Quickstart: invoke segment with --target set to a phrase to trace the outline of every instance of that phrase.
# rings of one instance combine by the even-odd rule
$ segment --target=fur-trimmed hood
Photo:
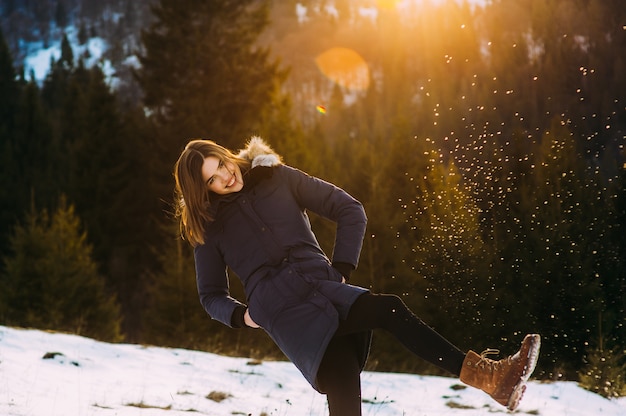
[[[254,168],[258,166],[270,167],[279,165],[283,163],[281,156],[276,153],[261,137],[253,136],[247,143],[245,148],[240,151],[237,156],[240,158],[248,160],[251,162],[251,168]]]

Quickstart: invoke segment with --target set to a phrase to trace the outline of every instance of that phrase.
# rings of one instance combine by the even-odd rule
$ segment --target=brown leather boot
[[[526,382],[534,370],[538,357],[540,345],[540,336],[536,334],[529,334],[524,338],[520,350],[515,354],[504,359],[497,361],[487,358],[486,355],[499,353],[499,351],[490,349],[486,350],[480,355],[472,351],[468,352],[464,361],[460,376],[461,381],[471,386],[482,390],[488,394],[495,400],[512,411],[516,409],[526,388]]]

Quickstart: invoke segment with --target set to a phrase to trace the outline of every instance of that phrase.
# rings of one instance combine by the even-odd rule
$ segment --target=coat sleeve
[[[195,247],[194,251],[197,285],[200,301],[204,308],[211,318],[216,320],[230,327],[233,327],[232,320],[233,314],[238,306],[246,306],[230,296],[228,276],[226,266],[222,256],[216,246],[209,241],[208,243]]]
[[[333,263],[347,263],[357,268],[366,228],[367,218],[362,204],[342,189],[330,183],[309,175],[299,170],[283,165],[281,169],[296,199],[302,208],[309,210],[336,223],[337,227],[332,259]]]

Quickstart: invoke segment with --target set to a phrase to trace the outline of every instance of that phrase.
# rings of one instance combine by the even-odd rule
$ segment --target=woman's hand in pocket
[[[249,313],[249,309],[246,309],[245,313],[244,314],[244,322],[248,327],[255,328],[260,328],[260,327],[251,317]]]

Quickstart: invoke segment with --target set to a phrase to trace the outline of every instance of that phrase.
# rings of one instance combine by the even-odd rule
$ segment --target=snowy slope
[[[73,26],[68,26],[64,31],[72,48],[74,59],[74,65],[78,65],[79,60],[83,60],[83,65],[87,68],[98,66],[102,71],[108,85],[115,90],[120,84],[120,70],[124,73],[130,68],[139,68],[140,64],[136,55],[127,56],[116,68],[110,60],[106,58],[106,53],[110,46],[105,39],[98,37],[91,37],[85,44],[80,44],[77,37],[77,29]],[[29,51],[23,61],[24,72],[26,79],[35,81],[41,86],[50,70],[51,59],[58,61],[61,56],[61,39],[57,42],[53,42],[49,47],[44,47],[42,42],[34,42],[25,47]]]
[[[327,414],[325,398],[312,390],[293,366],[287,362],[268,362],[256,363],[244,358],[233,358],[195,351],[124,344],[108,344],[73,335],[0,327],[0,416],[154,415],[171,416],[193,415],[287,415],[291,416]],[[451,415],[476,416],[507,412],[481,392],[470,388],[459,388],[460,384],[451,378],[365,372],[363,376],[363,415]],[[545,383],[531,382],[517,413],[547,416],[603,415],[608,416],[626,415],[626,399],[610,401],[582,389],[572,382]],[[53,358],[43,359],[47,352]]]
[[[108,46],[102,38],[90,38],[85,45],[79,45],[73,34],[74,30],[68,30],[68,37],[70,41],[76,63],[79,57],[83,57],[84,63],[88,68],[99,64],[107,77],[112,76],[113,72],[110,61],[101,59]],[[51,58],[57,61],[61,57],[60,41],[58,44],[45,48],[36,49],[27,56],[24,63],[24,69],[27,76],[34,74],[36,81],[40,82],[44,80],[50,69]],[[87,60],[84,56],[88,56]]]

